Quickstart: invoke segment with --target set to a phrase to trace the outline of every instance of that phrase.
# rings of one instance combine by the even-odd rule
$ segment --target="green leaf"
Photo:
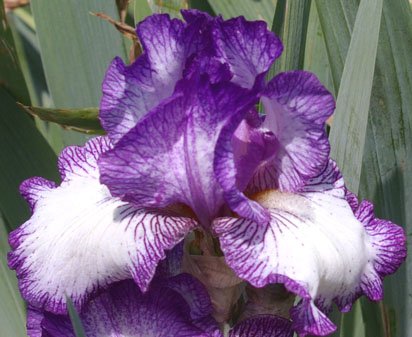
[[[73,328],[76,337],[86,337],[85,331],[82,323],[80,319],[79,315],[76,310],[71,299],[70,298],[66,296],[67,307],[68,309],[69,315]]]
[[[208,0],[208,1],[214,12],[218,15],[220,14],[226,19],[233,17],[242,16],[249,20],[265,20],[269,27],[273,26],[272,25],[272,21],[274,16],[276,5],[277,0],[261,0],[257,1],[245,0]]]
[[[409,239],[412,232],[412,67],[411,59],[412,51],[412,17],[408,1],[404,0],[395,0],[383,3],[383,15],[376,67],[376,73],[373,85],[370,114],[365,147],[360,190],[360,196],[374,200],[376,207],[376,214],[380,217],[389,219],[404,226]],[[412,337],[412,322],[409,315],[412,310],[412,261],[410,255],[402,269],[385,282],[385,295],[384,300],[385,306],[381,308],[379,316],[387,317],[384,329],[389,337]],[[376,327],[371,323],[368,328],[371,332],[366,335],[372,337],[380,335],[374,335]],[[408,250],[411,251],[410,240],[408,240]]]
[[[358,192],[362,163],[372,86],[374,75],[375,63],[381,18],[383,0],[361,0],[356,18],[353,32],[342,75],[330,137],[331,147],[331,157],[336,160],[346,179],[346,184],[354,193]]]
[[[111,25],[99,18],[92,16],[89,12],[102,12],[119,21],[115,0],[92,0],[84,1],[68,0],[62,1],[32,0],[31,6],[36,26],[40,46],[43,65],[49,89],[56,108],[81,108],[87,106],[98,106],[101,95],[101,85],[106,69],[113,58],[118,55],[125,59],[127,55],[121,34]],[[88,137],[73,132],[65,131],[62,135],[62,141],[60,148],[66,145],[76,143],[84,143]]]
[[[4,89],[0,88],[0,135],[0,158],[2,158],[0,168],[0,190],[4,192],[0,194],[0,209],[8,223],[14,228],[19,225],[29,217],[28,208],[25,201],[21,198],[18,188],[22,181],[33,176],[41,176],[56,181],[60,178],[57,173],[57,160],[56,156],[48,144],[35,126],[32,119],[23,111],[17,106],[14,100]]]
[[[4,88],[12,94],[17,99],[26,104],[30,102],[29,96],[23,75],[21,71],[16,49],[12,34],[4,9],[3,0],[0,0],[0,87]]]
[[[278,0],[272,26],[272,31],[279,36],[283,43],[284,47],[282,55],[274,64],[269,72],[268,77],[270,79],[278,72],[290,70],[303,69],[304,65],[305,47],[306,38],[311,2],[310,0]]]
[[[334,94],[335,94],[335,88],[332,80],[331,69],[328,58],[323,32],[320,23],[315,1],[312,1],[310,10],[305,49],[304,69],[315,73],[326,88]]]
[[[67,109],[59,109],[29,106],[19,105],[32,115],[36,116],[45,121],[56,123],[66,128],[72,129],[76,131],[91,134],[103,134],[105,133],[98,118],[99,108]]]
[[[6,225],[0,213],[0,296],[1,300],[0,305],[0,335],[4,336],[23,337],[27,336],[25,329],[26,322],[25,305],[19,294],[15,273],[8,268],[7,263],[7,253],[10,249],[7,240],[8,235]]]
[[[404,226],[409,238],[412,231],[412,113],[411,63],[409,58],[412,53],[412,24],[410,7],[407,0],[383,1],[383,12],[372,93],[359,192],[361,197],[374,200],[376,216],[389,219]],[[395,275],[386,279],[384,305],[378,306],[367,301],[362,301],[365,317],[366,337],[411,337],[412,323],[409,316],[412,309],[412,266],[409,256],[407,262]],[[318,12],[328,48],[329,59],[335,83],[339,83],[342,70],[340,60],[344,60],[352,29],[351,22],[356,13],[357,0],[339,1],[316,0]],[[353,333],[344,336],[353,337]]]
[[[149,5],[147,0],[134,0],[134,10],[135,24],[139,23],[141,21],[146,17],[152,14],[152,11]]]
[[[189,7],[188,4],[188,0],[147,0],[148,4],[151,9],[152,13],[168,13],[171,17],[180,18],[181,18],[180,10],[182,9],[186,9]]]

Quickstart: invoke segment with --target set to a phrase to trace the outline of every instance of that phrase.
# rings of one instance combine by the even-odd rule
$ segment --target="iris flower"
[[[68,327],[66,299],[70,298],[79,310],[89,336],[129,336],[142,336],[137,331],[146,331],[143,336],[219,336],[220,332],[211,328],[218,323],[211,318],[201,326],[198,320],[219,311],[212,294],[213,309],[202,309],[201,315],[193,298],[206,298],[189,275],[159,281],[155,273],[160,261],[185,239],[184,255],[189,257],[197,243],[200,257],[223,257],[225,265],[252,290],[282,284],[286,294],[296,295],[286,319],[263,315],[242,320],[234,313],[227,321],[239,321],[230,331],[231,336],[279,336],[291,336],[290,325],[300,336],[329,334],[337,329],[327,316],[334,302],[345,313],[359,296],[364,295],[373,300],[382,299],[382,278],[395,271],[406,258],[405,235],[400,226],[375,218],[372,203],[361,202],[347,189],[337,166],[329,156],[330,149],[324,123],[334,110],[334,99],[313,74],[303,71],[282,72],[266,83],[265,77],[272,64],[282,51],[282,42],[261,22],[248,22],[242,17],[226,20],[196,11],[182,11],[185,22],[163,15],[152,15],[138,25],[136,31],[145,51],[132,65],[126,65],[116,57],[105,75],[99,118],[108,136],[92,139],[84,147],[70,146],[61,153],[58,164],[62,180],[60,186],[37,176],[22,183],[21,192],[32,208],[33,216],[10,235],[9,266],[16,271],[22,295],[30,305],[29,326],[32,336],[61,336]],[[264,115],[256,110],[260,100]],[[209,300],[201,299],[207,308]]]

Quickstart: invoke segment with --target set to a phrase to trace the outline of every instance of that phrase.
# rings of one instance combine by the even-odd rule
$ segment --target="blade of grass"
[[[19,294],[15,273],[10,270],[7,265],[7,253],[10,249],[7,240],[7,227],[0,213],[0,296],[1,300],[0,305],[0,336],[26,337],[25,326],[26,322],[25,305]]]
[[[57,162],[56,156],[50,147],[39,132],[30,118],[25,112],[18,108],[14,100],[4,89],[0,88],[0,134],[0,156],[1,160],[0,167],[0,190],[4,192],[0,194],[0,209],[8,223],[14,228],[22,223],[28,216],[28,209],[26,204],[19,194],[18,187],[22,181],[32,176],[40,176],[57,181],[59,179],[56,166]]]
[[[407,0],[396,0],[389,2],[383,1],[383,14],[380,33],[375,75],[372,91],[372,97],[367,130],[359,193],[361,197],[373,200],[375,204],[375,213],[379,216],[404,225],[409,238],[412,232],[412,120],[412,99],[411,76],[412,72],[410,58],[412,51],[412,24],[410,7]],[[374,317],[386,317],[377,321],[367,319],[366,336],[412,337],[412,322],[409,315],[412,307],[412,299],[409,295],[412,291],[412,260],[408,257],[405,265],[396,274],[385,281],[385,304],[380,306],[363,302],[363,310],[365,314],[373,310],[379,314],[369,313]],[[341,71],[339,59],[344,60],[351,31],[350,20],[356,13],[357,0],[339,1],[315,0],[328,47],[329,60],[334,70],[332,74],[335,83],[339,83]],[[342,20],[333,13],[341,13],[346,20]],[[409,242],[408,251],[412,250]],[[348,333],[348,337],[354,336]]]
[[[272,26],[272,31],[276,33],[282,40],[284,46],[284,50],[281,56],[274,64],[268,75],[268,78],[272,78],[277,72],[290,70],[303,69],[304,64],[305,48],[311,1],[305,0],[278,0],[275,15]]]
[[[365,140],[372,86],[374,75],[376,55],[377,50],[383,0],[361,0],[356,18],[354,28],[342,75],[330,137],[331,147],[331,157],[336,160],[346,179],[346,183],[350,190],[357,193],[361,174],[362,162]]]
[[[30,103],[29,94],[25,82],[22,71],[21,71],[16,49],[10,27],[5,13],[3,0],[0,0],[0,87],[4,88],[17,99],[26,104]]]
[[[69,315],[73,328],[76,337],[86,337],[85,331],[79,315],[76,310],[73,304],[73,303],[69,297],[66,297],[68,311]]]
[[[233,17],[239,16],[243,16],[249,20],[264,20],[269,25],[267,26],[271,28],[276,6],[276,0],[262,0],[258,1],[242,0],[208,0],[208,2],[214,11],[217,15],[221,14],[226,19]]]
[[[33,0],[31,6],[37,30],[42,60],[47,82],[55,107],[67,109],[72,108],[81,108],[87,106],[98,106],[101,95],[101,85],[104,74],[112,58],[117,55],[126,60],[127,53],[121,35],[110,24],[89,14],[91,12],[103,12],[119,21],[119,17],[115,1],[109,0],[99,0],[77,1],[73,0],[61,1]],[[87,136],[67,131],[62,133],[63,142],[60,146],[76,143],[83,143],[87,140]]]
[[[332,79],[331,70],[327,53],[323,32],[320,23],[315,1],[312,1],[309,18],[306,41],[305,52],[304,69],[315,73],[326,88],[336,96],[336,94]]]
[[[134,10],[135,24],[139,23],[141,21],[146,17],[152,14],[152,11],[149,5],[147,0],[134,0]]]

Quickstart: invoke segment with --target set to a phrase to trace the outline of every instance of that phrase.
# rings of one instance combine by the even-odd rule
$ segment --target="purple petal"
[[[264,76],[269,69],[274,60],[279,57],[283,49],[280,39],[267,29],[266,23],[262,21],[246,21],[244,17],[238,17],[225,21],[220,18],[217,19],[217,29],[215,33],[215,39],[219,55],[223,63],[228,63],[231,71],[233,75],[232,82],[249,89],[256,85],[260,89],[264,81]]]
[[[254,104],[255,95],[230,83],[211,84],[205,76],[198,79],[182,82],[174,96],[157,107],[115,145],[114,149],[103,154],[99,162],[102,183],[108,186],[112,194],[137,204],[153,207],[162,207],[173,204],[182,203],[191,207],[203,225],[208,225],[223,204],[223,192],[216,179],[213,167],[216,144],[222,129],[226,128],[234,131],[248,109]]]
[[[229,337],[293,337],[293,331],[291,327],[291,322],[288,320],[277,316],[265,315],[260,315],[243,321],[235,326],[229,333]]]
[[[65,149],[59,159],[59,167],[65,178],[58,188],[46,181],[36,178],[30,179],[22,184],[23,195],[27,197],[34,207],[32,218],[10,234],[9,239],[12,250],[8,255],[9,267],[16,270],[20,289],[24,298],[33,305],[57,313],[64,313],[66,309],[66,295],[72,299],[76,307],[80,308],[91,294],[115,281],[133,277],[138,285],[145,290],[153,276],[158,262],[165,258],[165,251],[174,247],[196,224],[192,219],[175,216],[171,213],[139,208],[111,196],[106,186],[100,184],[96,160],[103,150],[108,148],[107,140],[103,138],[94,138],[83,147],[70,147]]]
[[[165,286],[169,287],[181,295],[186,301],[190,308],[190,315],[193,320],[203,319],[203,317],[211,315],[212,311],[212,305],[208,293],[203,285],[199,282],[194,282],[193,277],[188,274],[180,274],[173,278],[168,280]]]
[[[359,221],[354,215],[345,198],[345,190],[342,178],[332,160],[319,177],[312,178],[298,194],[276,191],[261,192],[255,199],[270,211],[271,219],[268,224],[261,225],[246,219],[225,218],[215,221],[215,230],[220,236],[221,247],[227,262],[240,277],[246,280],[256,287],[261,287],[271,283],[283,283],[287,289],[301,297],[302,301],[291,312],[294,329],[303,336],[308,334],[323,335],[331,333],[335,328],[323,311],[327,312],[334,301],[342,311],[348,311],[354,300],[359,297],[362,291],[372,299],[380,299],[382,283],[380,276],[394,271],[404,259],[405,240],[402,229],[390,223],[377,221],[360,223],[364,218],[357,214]]]
[[[172,19],[166,14],[151,15],[137,26],[137,33],[145,51],[131,66],[126,66],[119,58],[115,58],[107,71],[102,87],[103,94],[100,106],[100,119],[111,140],[116,141],[134,126],[139,119],[162,100],[172,94],[176,83],[182,76],[187,57],[187,47],[184,37],[184,23],[176,19]]]
[[[235,131],[231,128],[224,128],[219,139],[216,150],[215,163],[215,172],[218,180],[224,191],[225,200],[231,209],[241,216],[263,224],[269,220],[268,214],[260,205],[246,197],[242,192],[248,184],[256,169],[260,164],[273,155],[273,151],[275,151],[277,142],[272,133],[254,126],[253,123],[258,123],[256,115],[252,110],[247,117],[247,119],[243,120]]]
[[[87,337],[123,336],[138,337],[142,336],[149,337],[211,337],[213,336],[198,326],[196,321],[191,316],[190,307],[180,293],[175,291],[165,283],[153,284],[148,293],[143,294],[130,279],[112,285],[106,290],[93,299],[85,306],[80,315]],[[57,315],[45,312],[42,324],[43,336],[56,337],[69,337],[74,336],[68,316]],[[197,285],[190,286],[189,283],[198,283],[192,278],[184,280],[190,289],[196,289]],[[208,316],[207,312],[204,316]]]
[[[292,71],[279,74],[269,82],[262,96],[262,101],[267,115],[262,127],[273,132],[278,141],[278,148],[275,156],[259,167],[250,186],[249,192],[253,193],[267,189],[278,188],[283,191],[293,192],[304,185],[306,180],[317,176],[327,166],[330,147],[325,130],[325,121],[333,112],[335,105],[333,97],[321,84],[314,74],[301,71]]]

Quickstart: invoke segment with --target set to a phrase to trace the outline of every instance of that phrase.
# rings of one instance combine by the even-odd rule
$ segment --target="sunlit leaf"
[[[350,190],[357,193],[361,174],[363,153],[365,140],[372,86],[374,75],[376,54],[378,42],[383,0],[362,0],[359,7],[348,52],[346,58],[339,89],[333,123],[330,134],[331,150],[331,157],[336,160],[346,179],[346,183]]]
[[[269,25],[267,26],[271,28],[275,10],[277,0],[261,0],[257,1],[247,0],[208,0],[209,4],[217,15],[220,14],[225,18],[229,18],[239,16],[243,16],[249,20],[264,20]]]
[[[31,114],[45,121],[56,123],[66,128],[81,132],[88,134],[104,134],[104,131],[101,126],[98,117],[98,108],[69,109],[60,109],[29,106],[19,105],[24,109]]]

